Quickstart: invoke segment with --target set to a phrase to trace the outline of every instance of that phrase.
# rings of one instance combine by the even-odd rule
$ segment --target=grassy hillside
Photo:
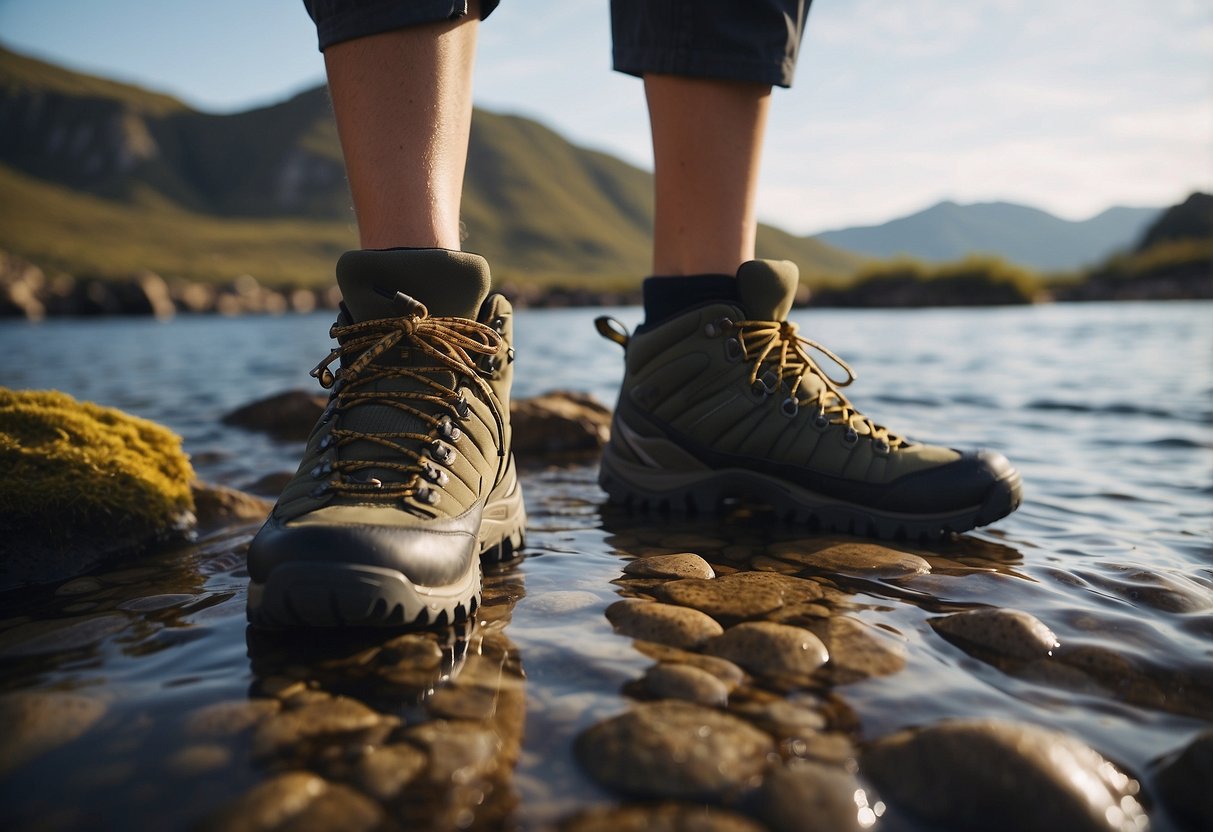
[[[0,49],[0,116],[10,128],[0,135],[0,247],[63,273],[119,277],[144,268],[172,277],[223,282],[245,272],[270,285],[323,285],[337,255],[357,243],[337,137],[324,89],[311,90],[276,105],[225,116],[198,113],[172,98],[74,73]],[[631,285],[648,270],[652,214],[651,175],[606,154],[574,146],[549,129],[528,119],[479,111],[474,115],[464,202],[465,247],[488,255],[499,278],[522,284],[613,289]],[[796,260],[811,280],[837,278],[858,268],[863,259],[824,244],[765,227],[759,233],[759,255]]]

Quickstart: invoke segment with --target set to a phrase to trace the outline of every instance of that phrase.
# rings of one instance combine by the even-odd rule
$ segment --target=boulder
[[[513,451],[520,461],[592,455],[599,452],[608,439],[611,416],[611,410],[586,392],[553,391],[532,398],[515,400],[511,408],[511,420],[513,431]]]
[[[59,579],[94,566],[101,556],[129,550],[182,534],[193,524],[192,470],[178,436],[158,424],[113,409],[81,401],[57,391],[14,391],[0,388],[0,539],[7,554],[0,560],[0,586]]]

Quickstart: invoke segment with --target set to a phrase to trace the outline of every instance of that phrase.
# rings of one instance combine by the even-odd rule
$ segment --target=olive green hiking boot
[[[509,393],[512,376],[512,308],[502,295],[489,295],[489,271],[484,258],[464,252],[427,250],[351,251],[339,260],[336,275],[344,300],[331,334],[339,344],[311,373],[331,392],[328,406],[310,435],[302,463],[249,548],[248,620],[260,626],[379,626],[445,624],[466,619],[480,603],[481,560],[509,559],[522,546],[525,512],[510,446]]]
[[[736,275],[736,301],[711,301],[638,328],[631,336],[612,318],[597,319],[599,333],[625,347],[626,371],[598,479],[612,500],[644,510],[709,511],[732,499],[771,506],[782,517],[820,531],[837,531],[888,538],[933,539],[993,522],[1019,507],[1022,493],[1021,477],[1003,455],[989,451],[968,452],[907,441],[857,411],[840,390],[855,378],[848,367],[825,348],[798,335],[796,325],[786,321],[798,282],[797,268],[790,262],[750,261]],[[810,355],[810,350],[823,354],[846,371],[844,380],[831,380]]]

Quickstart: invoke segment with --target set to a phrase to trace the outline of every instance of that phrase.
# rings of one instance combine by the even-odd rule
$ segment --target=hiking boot
[[[1021,477],[1003,455],[989,451],[968,452],[908,441],[857,411],[840,390],[855,378],[849,367],[825,348],[798,335],[796,325],[786,321],[798,283],[798,270],[789,262],[752,261],[742,265],[731,288],[737,299],[704,303],[639,327],[632,336],[614,319],[598,318],[598,332],[624,347],[626,368],[609,442],[603,453],[599,481],[612,500],[644,509],[678,511],[712,510],[732,498],[770,506],[782,517],[820,531],[838,531],[887,538],[933,539],[993,522],[1013,511],[1021,503]],[[845,379],[831,380],[809,354],[820,352],[845,371]]]
[[[509,559],[522,546],[525,512],[510,446],[509,391],[512,378],[512,308],[503,295],[489,295],[488,264],[478,255],[444,250],[350,251],[340,259],[335,274],[344,299],[331,333],[338,346],[311,372],[330,393],[329,403],[310,436],[301,465],[250,546],[248,616],[255,625],[314,627],[446,624],[466,619],[480,603],[481,560]]]

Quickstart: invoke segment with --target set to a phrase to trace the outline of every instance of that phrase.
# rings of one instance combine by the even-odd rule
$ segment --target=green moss
[[[189,484],[194,475],[178,436],[158,424],[113,409],[79,401],[58,391],[14,391],[0,387],[0,529],[7,545],[54,549],[66,545],[88,549],[112,550],[137,545],[179,526],[184,515],[194,508]]]

